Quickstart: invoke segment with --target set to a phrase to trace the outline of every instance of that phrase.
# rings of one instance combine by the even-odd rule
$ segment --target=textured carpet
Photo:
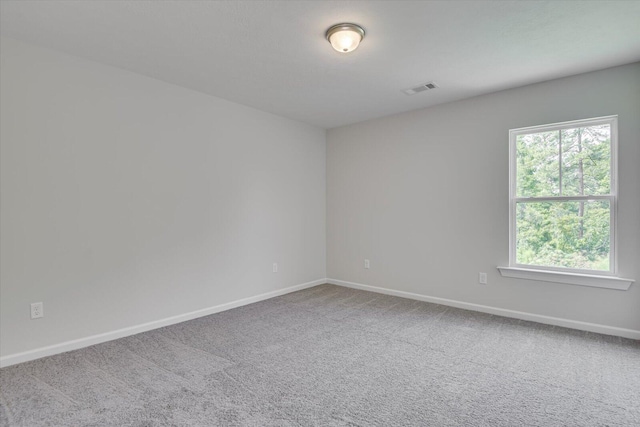
[[[640,342],[521,321],[328,285],[317,287],[161,329],[0,370],[0,425],[5,426],[317,426],[640,426]]]

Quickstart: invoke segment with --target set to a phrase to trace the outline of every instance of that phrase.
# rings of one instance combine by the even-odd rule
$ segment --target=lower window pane
[[[608,200],[596,200],[598,201],[538,202],[517,203],[516,210],[516,263],[521,264],[591,270],[610,271],[610,204]]]

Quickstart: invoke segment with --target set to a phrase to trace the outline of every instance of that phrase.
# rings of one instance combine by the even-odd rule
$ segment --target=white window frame
[[[616,276],[618,272],[617,257],[617,210],[618,188],[618,115],[607,116],[513,129],[509,130],[509,267],[497,267],[503,276],[563,283],[619,289],[628,289],[633,281],[628,279],[621,279]],[[517,197],[516,189],[517,177],[517,159],[516,140],[519,135],[538,133],[581,127],[594,126],[608,124],[610,128],[611,157],[610,162],[611,187],[609,195],[584,196]],[[516,210],[517,202],[536,201],[542,202],[547,201],[559,202],[566,201],[587,201],[590,200],[608,200],[610,204],[610,255],[609,271],[565,268],[561,267],[520,264],[516,263]]]

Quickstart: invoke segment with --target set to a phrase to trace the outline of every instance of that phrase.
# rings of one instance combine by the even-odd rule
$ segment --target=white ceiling
[[[527,84],[633,62],[640,61],[640,1],[193,1],[0,1],[0,30],[3,35],[59,50],[322,127],[329,128]],[[337,54],[323,37],[327,27],[343,21],[358,23],[368,32],[358,51],[348,54]],[[408,97],[401,90],[427,81],[435,81],[440,88]]]

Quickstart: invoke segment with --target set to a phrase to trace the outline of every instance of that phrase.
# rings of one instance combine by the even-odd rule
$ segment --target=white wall
[[[619,275],[640,280],[640,63],[497,93],[327,131],[326,153],[324,130],[127,72],[3,38],[0,52],[0,356],[6,356],[218,305],[326,277],[425,295],[636,330],[640,330],[640,285],[636,282],[628,292],[501,278],[494,267],[508,263],[508,129],[618,113],[620,138]],[[29,303],[44,301],[45,319],[29,320]],[[487,287],[476,284],[479,270],[490,274]],[[363,269],[363,258],[371,258],[371,270]],[[279,262],[280,273],[271,273],[272,262]]]
[[[3,38],[1,46],[1,137],[1,223],[0,354],[4,356],[148,322],[323,278],[325,274],[325,134],[324,130],[124,71]],[[29,320],[29,303],[44,301],[45,318]],[[280,273],[272,274],[272,262],[279,262]]]
[[[327,134],[327,224],[328,278],[441,298],[627,329],[640,330],[640,285],[637,281],[628,291],[624,291],[503,278],[495,267],[508,264],[508,129],[608,115],[619,114],[619,186],[618,247],[620,276],[640,280],[640,63],[628,65],[510,90],[330,130]],[[477,283],[479,271],[488,272],[489,283],[486,287]],[[371,259],[371,270],[363,269],[363,258]]]

